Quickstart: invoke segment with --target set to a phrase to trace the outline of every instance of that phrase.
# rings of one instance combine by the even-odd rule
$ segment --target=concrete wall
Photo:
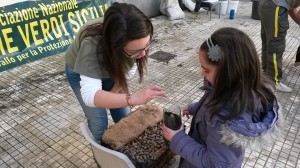
[[[112,0],[112,2],[117,2],[124,3],[133,4],[139,8],[142,11],[149,17],[154,17],[160,15],[161,15],[160,11],[159,9],[161,0]]]

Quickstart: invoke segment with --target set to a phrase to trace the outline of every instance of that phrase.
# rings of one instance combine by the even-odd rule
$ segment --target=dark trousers
[[[297,50],[296,57],[295,63],[296,62],[300,62],[300,45]]]
[[[266,75],[277,85],[280,81],[282,77],[282,57],[285,50],[286,43],[285,39],[289,26],[287,9],[279,6],[275,5],[272,0],[261,0],[259,6],[259,12],[261,23],[261,28],[262,50],[262,57],[261,55],[262,63],[262,68]]]

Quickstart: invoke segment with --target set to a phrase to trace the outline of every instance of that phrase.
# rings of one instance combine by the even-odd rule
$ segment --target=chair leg
[[[211,19],[211,15],[212,7],[212,3],[206,2],[202,2],[200,6],[207,10],[207,15],[210,15],[210,21]]]
[[[219,4],[219,17],[220,19],[220,14],[221,4]]]
[[[211,14],[212,8],[212,4],[210,4],[209,9],[210,17],[210,21],[211,19]]]

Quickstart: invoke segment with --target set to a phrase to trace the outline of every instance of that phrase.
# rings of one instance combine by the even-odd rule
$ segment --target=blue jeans
[[[96,141],[99,143],[104,132],[107,129],[108,125],[108,117],[107,113],[106,108],[97,108],[86,106],[82,99],[80,89],[81,89],[80,82],[80,74],[77,73],[73,71],[66,65],[65,67],[65,71],[67,79],[80,104],[84,112],[87,119],[88,126]],[[130,110],[128,107],[124,107],[126,108],[109,109],[113,120],[116,123],[121,119],[127,116]],[[111,90],[114,85],[114,81],[110,78],[103,78],[102,81],[102,90],[108,91]]]

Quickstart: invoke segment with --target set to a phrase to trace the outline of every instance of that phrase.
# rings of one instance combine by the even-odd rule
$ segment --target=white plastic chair
[[[96,142],[93,136],[88,127],[85,123],[80,123],[80,128],[84,136],[88,141],[91,145],[93,154],[94,154],[94,157],[98,163],[101,167],[102,168],[135,168],[135,166],[133,164],[125,154],[112,150],[101,145]]]

